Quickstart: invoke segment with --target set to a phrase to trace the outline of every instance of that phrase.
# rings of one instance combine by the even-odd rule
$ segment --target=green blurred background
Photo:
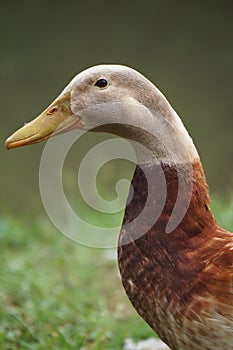
[[[39,193],[38,178],[39,163],[44,143],[10,151],[4,150],[4,140],[16,129],[39,114],[58,94],[74,75],[90,66],[102,63],[118,63],[128,65],[140,71],[157,85],[168,98],[181,117],[193,138],[201,156],[212,193],[232,195],[233,167],[233,149],[232,145],[233,117],[232,81],[233,71],[233,40],[232,1],[212,1],[198,2],[157,0],[153,1],[58,1],[23,1],[0,2],[0,33],[1,37],[0,60],[0,68],[1,102],[0,106],[1,124],[1,208],[20,215],[33,210],[39,212],[43,211]],[[103,182],[115,174],[119,166],[113,164],[103,178]]]

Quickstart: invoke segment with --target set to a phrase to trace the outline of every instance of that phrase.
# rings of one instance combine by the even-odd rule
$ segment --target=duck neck
[[[151,239],[153,236],[153,241],[160,242],[166,250],[173,246],[177,248],[185,247],[193,245],[193,248],[197,248],[197,244],[202,245],[204,240],[208,239],[207,233],[212,231],[207,229],[216,224],[209,207],[209,199],[208,190],[202,166],[198,157],[193,163],[177,164],[159,163],[161,164],[149,164],[142,166],[137,166],[134,173],[132,184],[134,191],[132,198],[126,209],[119,244],[124,245],[137,240],[141,241]],[[206,235],[202,235],[204,230]]]

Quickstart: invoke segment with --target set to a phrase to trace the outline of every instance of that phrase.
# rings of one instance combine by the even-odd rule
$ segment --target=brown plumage
[[[222,229],[217,225],[209,208],[209,199],[207,187],[201,164],[198,160],[193,165],[193,179],[188,178],[185,166],[162,165],[167,183],[167,198],[163,211],[156,223],[148,232],[138,239],[134,240],[134,224],[130,226],[131,231],[122,230],[120,237],[120,245],[118,249],[119,265],[124,287],[129,298],[137,311],[146,321],[172,349],[213,349],[213,343],[216,349],[231,349],[233,314],[233,292],[232,288],[233,266],[233,235]],[[170,233],[166,233],[166,227],[177,197],[178,186],[177,171],[183,176],[184,181],[193,181],[193,188],[191,200],[188,210],[182,221],[175,230]],[[147,196],[147,181],[141,169],[137,166],[132,182],[135,191],[133,198],[126,209],[124,223],[128,223],[138,216],[145,204]],[[151,166],[149,171],[156,176],[159,166]],[[153,204],[148,215],[153,215]],[[131,243],[121,244],[125,239]],[[158,196],[157,200],[160,201],[159,194],[157,190]],[[184,193],[184,203],[186,200]]]
[[[67,131],[74,127],[89,130],[109,132],[140,143],[147,148],[142,152],[135,148],[138,162],[142,166],[137,166],[132,181],[134,192],[132,199],[126,208],[124,220],[119,239],[118,255],[120,272],[125,290],[134,307],[145,320],[173,350],[230,350],[233,346],[233,234],[219,227],[210,211],[208,189],[200,160],[192,141],[178,116],[161,92],[142,75],[128,67],[113,65],[104,65],[91,68],[77,75],[54,102],[36,119],[19,130],[6,141],[6,147],[12,148],[41,141],[51,136],[52,132],[56,134]],[[133,221],[143,212],[145,206],[147,210],[142,220]],[[148,178],[152,179],[152,186],[148,187]],[[164,207],[159,213],[159,206],[162,202]],[[165,187],[160,184],[163,176]]]

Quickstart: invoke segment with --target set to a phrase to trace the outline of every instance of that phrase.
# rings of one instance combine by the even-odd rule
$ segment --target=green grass
[[[116,263],[106,258],[107,250],[81,247],[57,232],[45,219],[36,221],[33,226],[27,226],[23,220],[18,221],[4,215],[0,220],[1,259],[0,282],[1,307],[0,312],[0,350],[6,350],[22,349],[41,350],[79,349],[86,350],[116,350],[123,349],[124,338],[144,339],[155,335],[132,308],[125,294],[121,284]],[[219,222],[225,227],[232,230],[233,224],[232,205],[215,199],[212,206]]]
[[[1,308],[0,313],[0,349],[38,349],[55,350],[62,349],[105,350],[122,349],[125,337],[131,336],[136,339],[146,338],[154,334],[147,325],[138,317],[128,301],[121,284],[116,262],[106,259],[107,250],[82,247],[60,234],[48,223],[40,221],[35,223],[33,227],[25,227],[25,223],[14,220],[8,216],[0,219],[1,258],[0,281]]]

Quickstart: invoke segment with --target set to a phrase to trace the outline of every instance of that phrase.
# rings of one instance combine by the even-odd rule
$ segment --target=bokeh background
[[[0,130],[1,144],[1,206],[3,210],[19,215],[43,211],[40,199],[38,181],[38,169],[44,143],[10,151],[4,150],[4,140],[16,129],[39,114],[57,95],[75,74],[90,66],[102,63],[116,63],[128,65],[140,71],[157,85],[168,98],[181,117],[192,136],[202,158],[211,192],[228,196],[232,196],[233,172],[233,101],[232,97],[233,71],[233,40],[232,1],[210,1],[200,2],[156,0],[152,1],[65,1],[21,1],[0,2],[0,84],[1,88],[0,105],[1,126]],[[120,168],[114,164],[108,169],[110,178]],[[108,179],[108,175],[104,174],[103,180]]]
[[[214,201],[212,207],[219,223],[233,233],[233,146],[233,101],[232,97],[233,73],[233,11],[232,1],[223,0],[189,1],[153,0],[135,1],[25,0],[0,1],[0,137],[1,141],[0,150],[1,167],[0,176],[0,254],[1,258],[0,279],[0,349],[63,350],[118,350],[124,348],[125,339],[131,337],[134,342],[155,336],[142,319],[137,316],[125,295],[119,277],[114,250],[87,248],[68,239],[57,230],[49,220],[41,201],[39,187],[39,165],[45,142],[9,151],[4,148],[4,141],[11,133],[36,116],[48,105],[77,73],[90,66],[103,63],[118,63],[128,65],[140,71],[158,86],[178,112],[193,138],[201,156]],[[87,151],[108,136],[88,134],[72,147],[65,162],[63,176],[65,192],[69,202],[79,215],[96,226],[118,226],[122,218],[122,212],[117,215],[105,215],[90,209],[83,201],[77,187],[77,167]],[[115,199],[115,184],[118,179],[131,176],[132,168],[127,162],[114,161],[105,165],[97,175],[98,188],[105,199]],[[77,233],[83,233],[82,227],[77,227]]]

